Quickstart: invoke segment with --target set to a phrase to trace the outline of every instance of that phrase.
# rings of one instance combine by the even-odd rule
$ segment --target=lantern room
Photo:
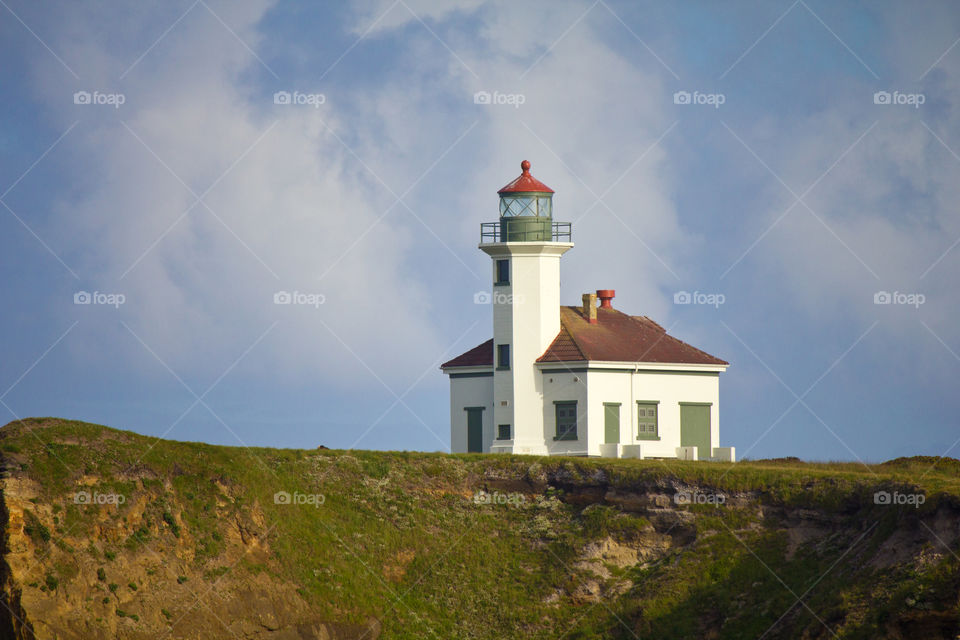
[[[522,174],[498,191],[500,202],[500,219],[498,223],[487,223],[482,226],[482,242],[543,242],[570,241],[570,223],[553,223],[552,189],[532,176],[530,172],[531,163],[524,159],[521,164]]]

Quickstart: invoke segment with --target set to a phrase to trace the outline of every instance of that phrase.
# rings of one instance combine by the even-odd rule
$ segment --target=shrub
[[[124,545],[129,549],[135,549],[144,543],[149,539],[149,529],[144,525],[136,530],[130,535]]]
[[[57,589],[59,584],[59,581],[57,577],[51,573],[48,573],[45,578],[45,583],[48,590],[53,591]]]
[[[104,582],[106,581],[106,575],[105,571],[103,567],[101,567],[97,569],[97,577],[99,581]]]
[[[169,525],[174,536],[178,538],[180,537],[180,528],[175,519],[173,515],[168,511],[164,511],[162,515],[162,520]]]
[[[24,514],[25,523],[23,530],[26,535],[36,544],[45,544],[49,542],[51,538],[50,530],[40,522],[36,515],[31,511],[25,509]]]

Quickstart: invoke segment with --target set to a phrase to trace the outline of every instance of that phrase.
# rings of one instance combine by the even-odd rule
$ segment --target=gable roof
[[[577,362],[581,361],[634,362],[727,366],[728,363],[668,334],[662,326],[645,316],[631,316],[614,309],[597,308],[598,322],[591,325],[584,316],[581,307],[560,306],[561,331],[537,362]],[[441,365],[441,369],[456,367],[493,367],[493,340],[491,339]]]

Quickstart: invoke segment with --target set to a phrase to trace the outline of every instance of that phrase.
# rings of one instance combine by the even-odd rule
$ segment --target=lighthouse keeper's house
[[[719,447],[719,376],[729,364],[666,333],[663,327],[647,317],[630,315],[613,307],[614,290],[583,294],[581,306],[560,306],[559,258],[573,247],[570,223],[553,221],[553,191],[530,174],[530,162],[522,162],[522,175],[500,190],[500,220],[482,224],[480,249],[491,257],[492,291],[488,296],[493,316],[493,338],[440,366],[450,378],[451,446],[453,452],[502,452],[539,455],[568,455],[734,461],[734,447]]]

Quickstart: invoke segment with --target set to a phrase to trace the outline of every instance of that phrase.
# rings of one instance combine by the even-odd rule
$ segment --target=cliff
[[[900,459],[879,465],[809,464],[788,460],[728,464],[349,451],[236,448],[161,440],[90,424],[43,417],[9,424],[0,430],[2,544],[0,638],[190,638],[293,639],[424,638],[958,638],[960,626],[960,462],[949,459]]]

